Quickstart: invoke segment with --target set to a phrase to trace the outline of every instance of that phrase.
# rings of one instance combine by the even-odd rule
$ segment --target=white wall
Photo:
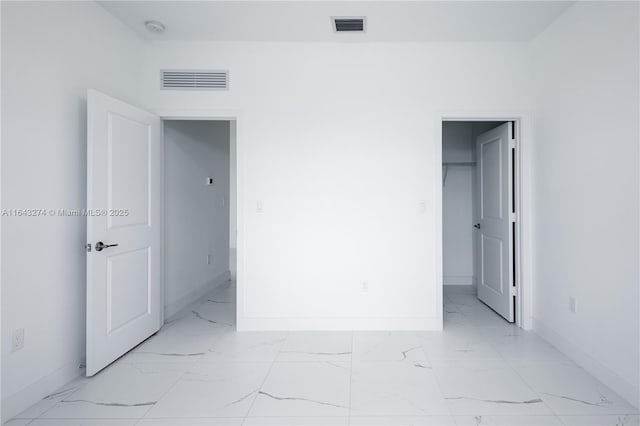
[[[463,44],[449,43],[381,44],[157,42],[148,50],[144,82],[146,103],[156,109],[235,109],[238,114],[239,256],[239,329],[386,329],[437,328],[441,326],[441,306],[434,245],[441,230],[435,228],[435,206],[441,190],[441,167],[433,167],[442,144],[437,135],[437,114],[444,110],[525,110],[529,108],[529,53],[526,44]],[[164,68],[229,69],[231,85],[227,92],[179,92],[159,90],[158,71]],[[368,292],[361,292],[361,283],[368,282]],[[257,202],[262,201],[263,213],[256,212]]]
[[[535,293],[534,322],[536,330],[571,355],[590,371],[632,402],[638,405],[640,368],[639,245],[639,81],[638,4],[634,2],[577,2],[533,42],[535,72],[536,116],[534,154],[535,204]],[[569,311],[569,297],[575,297],[578,305],[577,314]]]
[[[62,208],[77,209],[86,207],[86,88],[95,88],[136,103],[142,41],[96,4],[87,2],[49,3],[27,2],[14,3],[2,1],[2,208]],[[85,219],[77,217],[2,217],[2,390],[5,418],[12,416],[78,374],[85,348]],[[25,348],[11,353],[11,334],[17,328],[25,328]]]
[[[226,121],[164,121],[165,157],[165,316],[169,317],[204,293],[229,279],[229,203],[230,123]],[[214,186],[205,185],[207,177],[214,177]],[[211,264],[207,264],[207,255],[211,255]]]
[[[471,285],[475,284],[474,257],[474,212],[473,199],[475,166],[448,166],[443,188],[443,280],[445,285]],[[442,137],[443,152],[442,152],[443,162],[475,162],[475,144],[472,136],[473,122],[455,122],[443,122]]]

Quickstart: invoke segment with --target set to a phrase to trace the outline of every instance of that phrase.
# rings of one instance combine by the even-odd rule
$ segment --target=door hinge
[[[509,219],[510,221],[515,223],[518,222],[517,219],[517,213],[513,212],[512,211],[509,215]]]
[[[517,296],[516,286],[514,285],[512,287],[511,285],[509,292],[511,297],[512,296]]]
[[[86,243],[85,247],[87,252],[91,252],[92,251],[92,247],[91,243]]]

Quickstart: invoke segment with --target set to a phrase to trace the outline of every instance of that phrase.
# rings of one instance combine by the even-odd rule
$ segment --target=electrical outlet
[[[360,286],[361,287],[361,291],[364,293],[368,292],[369,288],[369,285],[367,281],[363,281]]]
[[[21,328],[14,330],[12,337],[12,351],[14,352],[20,350],[24,348],[24,328]]]
[[[263,211],[263,202],[260,200],[259,199],[256,203],[256,212],[258,213],[262,213]]]
[[[575,298],[576,297],[570,297],[569,300],[569,308],[570,312],[575,313],[577,313],[577,302]]]
[[[212,254],[207,254],[207,256],[206,260],[208,265],[210,265],[212,262],[213,258]]]
[[[422,214],[426,213],[427,207],[427,205],[426,200],[421,200],[419,203],[419,212]]]
[[[209,186],[214,185],[214,178],[212,177],[207,177],[206,180],[206,185]]]

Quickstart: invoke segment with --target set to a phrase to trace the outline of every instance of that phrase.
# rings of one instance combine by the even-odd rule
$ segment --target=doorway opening
[[[169,330],[159,334],[166,318],[186,313],[183,323],[188,327],[192,319],[209,333],[211,327],[235,328],[236,318],[235,288],[232,279],[236,277],[237,193],[237,118],[228,116],[197,116],[161,114],[149,112],[95,90],[89,90],[87,98],[87,210],[100,213],[86,216],[87,230],[86,374],[91,377],[128,352],[150,352],[164,356],[194,356],[209,346],[206,337],[196,352],[165,352],[167,343],[180,336],[180,322],[174,322]],[[225,285],[227,298],[223,303],[192,309],[202,297]],[[186,345],[181,351],[190,351],[193,347]]]
[[[519,225],[519,165],[518,121],[510,120],[442,120],[442,268],[444,312],[444,325],[462,321],[477,323],[467,325],[488,326],[520,322],[520,292]]]
[[[228,322],[228,318],[235,318],[236,236],[236,161],[235,120],[215,120],[163,119],[164,173],[164,233],[163,237],[164,309],[165,322],[182,315],[187,309],[191,314],[191,305],[208,294],[215,303],[205,313],[196,313],[212,322]]]

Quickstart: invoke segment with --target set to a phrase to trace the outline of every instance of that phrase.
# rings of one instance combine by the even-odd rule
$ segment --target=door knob
[[[473,224],[474,228],[478,229],[482,228],[481,227],[480,223],[478,223],[474,225]]]
[[[95,250],[97,251],[101,251],[106,248],[118,246],[120,244],[104,244],[103,242],[99,241],[99,242],[95,244]]]

